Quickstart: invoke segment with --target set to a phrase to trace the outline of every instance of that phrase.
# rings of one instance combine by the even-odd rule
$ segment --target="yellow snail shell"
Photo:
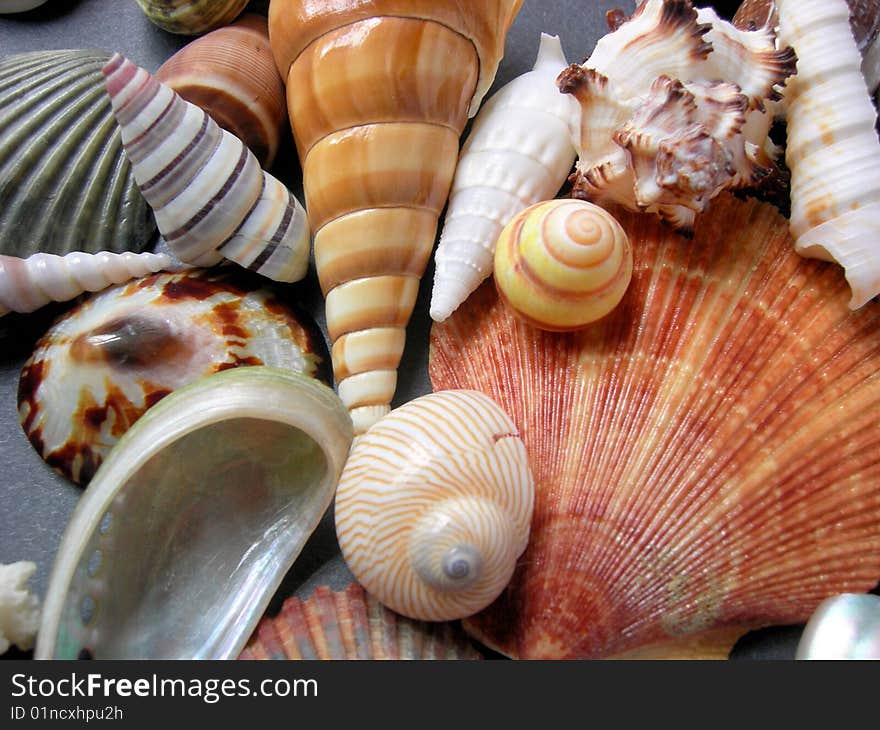
[[[619,303],[629,284],[632,272],[632,252],[626,233],[614,217],[599,206],[578,199],[563,199],[543,202],[529,207],[516,216],[501,233],[495,252],[495,281],[502,298],[518,317],[541,329],[559,331],[578,329],[606,315]]]
[[[355,442],[337,490],[335,509],[336,530],[342,554],[352,573],[370,594],[397,613],[419,620],[440,621],[466,617],[489,605],[504,590],[527,543],[534,500],[534,483],[524,446],[510,417],[489,397],[473,391],[456,390],[429,394],[403,405],[379,421]]]

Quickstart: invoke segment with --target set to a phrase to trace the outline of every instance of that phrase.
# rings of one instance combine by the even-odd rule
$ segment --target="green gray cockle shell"
[[[186,35],[196,35],[230,23],[244,10],[250,0],[137,0],[138,4],[146,15],[152,22],[168,32]]]
[[[329,387],[309,377],[279,369],[255,366],[210,374],[173,393],[149,410],[117,443],[78,504],[60,544],[47,591],[35,654],[36,658],[233,658],[238,656],[286,574],[329,507],[352,440],[352,424],[344,405]]]
[[[86,253],[144,251],[156,234],[156,224],[151,210],[138,189],[122,146],[120,131],[114,119],[101,70],[111,54],[94,50],[60,50],[17,54],[0,59],[0,254],[24,258],[38,252],[62,255],[78,250]]]

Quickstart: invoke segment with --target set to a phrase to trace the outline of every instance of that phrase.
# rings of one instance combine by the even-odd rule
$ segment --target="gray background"
[[[43,597],[57,546],[81,490],[50,470],[27,442],[19,425],[16,408],[18,371],[38,338],[64,306],[58,305],[29,316],[10,315],[0,320],[0,563],[31,559],[39,566],[32,583],[37,594]],[[25,14],[0,16],[0,56],[39,49],[91,48],[120,52],[152,72],[190,39],[166,33],[148,21],[133,0],[51,0],[43,7]],[[629,11],[635,4],[629,0],[526,0],[509,34],[505,53],[493,89],[532,68],[541,31],[560,35],[568,61],[579,61],[589,54],[596,40],[606,32],[605,11],[619,6]],[[284,598],[294,593],[304,598],[320,583],[339,588],[352,579],[339,555],[332,524],[328,514],[287,577],[269,610],[275,612]],[[430,266],[423,278],[419,298],[409,329],[395,405],[431,391],[426,372],[430,321],[427,313],[433,270]],[[796,626],[755,632],[739,642],[734,657],[791,658],[800,630]],[[283,295],[302,305],[324,329],[322,300],[312,271],[305,282],[286,287]],[[289,137],[272,170],[302,200],[301,171]],[[716,3],[721,12],[732,13],[736,3]],[[252,2],[249,9],[265,12],[269,2]]]

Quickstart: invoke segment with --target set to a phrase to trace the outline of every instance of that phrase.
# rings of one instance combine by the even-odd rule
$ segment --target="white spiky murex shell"
[[[785,91],[787,130],[786,161],[791,173],[791,228],[797,251],[805,256],[837,261],[843,267],[852,291],[851,308],[859,308],[880,292],[880,146],[875,129],[877,115],[860,72],[860,55],[849,25],[849,11],[845,0],[808,0],[796,3],[777,1],[780,38],[795,47],[798,57],[798,74]]]
[[[185,262],[201,266],[215,265],[225,258],[277,281],[292,282],[304,277],[308,266],[309,231],[304,208],[281,182],[261,169],[253,153],[235,136],[219,127],[203,110],[185,100],[130,61],[116,53],[104,68],[109,96],[122,132],[123,143],[141,191],[154,210],[158,226],[173,253]]]
[[[553,197],[564,183],[575,159],[575,151],[568,132],[577,115],[577,105],[570,97],[560,94],[554,82],[566,63],[558,36],[542,35],[534,68],[510,82],[491,97],[478,113],[461,153],[452,184],[449,203],[435,257],[436,266],[430,312],[433,320],[442,321],[491,273],[495,244],[502,229],[517,213],[530,205]]]
[[[696,214],[706,209],[710,200],[723,190],[755,185],[772,172],[776,150],[768,135],[773,116],[767,106],[779,98],[781,86],[794,70],[794,55],[790,48],[777,48],[772,30],[743,31],[720,19],[711,9],[696,10],[688,0],[645,0],[630,19],[602,38],[584,65],[572,65],[559,76],[560,89],[575,96],[582,106],[579,125],[573,133],[578,156],[572,195],[603,203],[615,203],[660,215],[678,229],[690,231]]]
[[[293,597],[286,599],[278,616],[263,618],[239,658],[245,660],[412,660],[480,659],[481,655],[472,645],[458,624],[448,622],[432,623],[412,620],[394,613],[366,592],[359,584],[354,583],[339,591],[333,591],[327,586],[319,586],[308,599]]]
[[[409,618],[434,621],[450,620],[470,615],[491,603],[504,589],[528,540],[534,497],[534,482],[522,442],[510,418],[488,396],[472,391],[447,391],[420,397],[389,413],[356,441],[338,487],[335,505],[336,530],[343,557],[357,580],[384,605]]]
[[[73,252],[63,256],[39,253],[24,259],[16,257],[0,255],[0,317],[12,311],[22,313],[32,312],[52,301],[59,302],[68,301],[86,292],[97,292],[114,284],[118,284],[169,268],[172,264],[171,258],[164,254],[126,252],[121,254],[102,252],[95,254]]]

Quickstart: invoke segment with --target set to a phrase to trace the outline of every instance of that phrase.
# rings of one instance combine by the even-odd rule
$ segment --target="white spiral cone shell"
[[[173,253],[187,263],[210,267],[226,258],[278,282],[299,281],[308,270],[309,232],[305,210],[281,182],[261,169],[253,153],[236,137],[222,129],[202,109],[186,101],[136,65],[116,53],[104,69],[113,110],[121,127],[124,146],[140,189],[154,210],[158,226]]]
[[[527,542],[534,500],[534,483],[524,447],[510,418],[488,397],[472,391],[443,391],[419,398],[391,412],[356,441],[337,489],[335,512],[337,535],[344,558],[353,574],[366,590],[391,609],[411,618],[435,621],[456,619],[475,613],[491,603],[504,589]]]
[[[843,266],[852,291],[851,308],[858,308],[880,292],[880,142],[875,131],[876,113],[860,70],[860,55],[849,25],[849,10],[845,0],[777,0],[780,40],[793,46],[798,56],[797,73],[785,91],[787,126],[786,162],[791,172],[791,228],[797,252],[808,257],[834,260]]]
[[[85,292],[96,292],[115,284],[121,283],[169,268],[173,262],[167,255],[148,253],[137,254],[130,252],[120,254],[105,252],[94,254],[73,252],[63,256],[41,253],[35,254],[25,259],[9,256],[0,256],[0,316],[10,312],[29,313],[53,301],[60,302],[70,300]]]
[[[452,185],[449,204],[435,258],[436,266],[430,313],[434,320],[443,321],[492,273],[495,244],[502,229],[518,212],[532,204],[551,198],[559,191],[573,165],[576,154],[569,132],[579,114],[577,102],[559,92],[554,81],[566,63],[558,37],[542,34],[535,67],[500,89],[479,111],[459,159]]]

